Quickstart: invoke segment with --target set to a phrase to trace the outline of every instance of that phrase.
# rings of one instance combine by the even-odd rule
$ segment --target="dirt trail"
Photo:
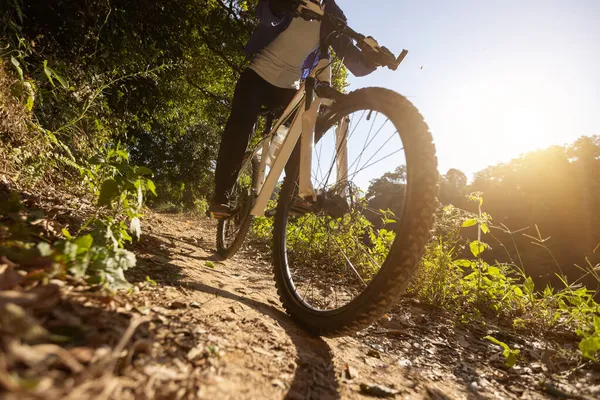
[[[473,333],[453,324],[444,314],[405,300],[397,313],[372,327],[351,337],[324,339],[311,336],[297,326],[281,309],[271,277],[270,266],[266,253],[245,248],[232,260],[221,262],[215,257],[214,224],[206,220],[180,216],[151,214],[146,222],[146,235],[136,249],[140,265],[130,279],[144,281],[147,275],[159,284],[143,296],[154,318],[147,332],[155,341],[153,353],[139,356],[124,373],[134,381],[144,381],[133,388],[122,387],[121,395],[131,394],[137,397],[231,399],[354,399],[374,395],[376,391],[363,386],[377,384],[393,390],[398,398],[414,399],[519,398],[546,398],[543,392],[531,389],[539,385],[539,377],[530,371],[503,371],[496,349],[480,340],[486,333]]]

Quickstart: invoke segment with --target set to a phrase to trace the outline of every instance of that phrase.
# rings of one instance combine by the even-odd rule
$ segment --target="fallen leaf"
[[[70,352],[54,344],[42,344],[33,346],[23,345],[16,340],[11,343],[10,350],[12,352],[13,356],[33,368],[53,356],[74,373],[80,373],[84,368]]]
[[[15,269],[15,264],[14,264],[4,257],[0,257],[0,290],[8,290],[13,288],[19,284],[23,279],[23,277],[19,275]]]
[[[9,304],[13,304],[24,308],[39,309],[45,309],[53,307],[60,299],[60,294],[58,286],[54,285],[48,285],[44,286],[39,286],[27,291],[8,290],[0,291],[0,308]]]
[[[2,331],[16,336],[27,343],[35,343],[48,337],[48,332],[38,323],[36,319],[26,313],[24,309],[18,305],[9,303],[5,305],[3,309],[0,307],[0,326]]]

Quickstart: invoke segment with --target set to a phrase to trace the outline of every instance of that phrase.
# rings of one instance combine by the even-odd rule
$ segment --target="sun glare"
[[[500,161],[507,161],[523,153],[548,146],[556,141],[562,129],[569,129],[569,99],[561,98],[559,90],[551,85],[543,75],[520,73],[510,75],[506,73],[495,76],[511,76],[510,79],[499,80],[489,73],[484,76],[476,76],[462,85],[460,90],[452,95],[452,99],[445,111],[446,117],[444,131],[453,132],[462,132],[462,141],[450,141],[450,145],[460,149],[469,148],[469,155],[475,163],[481,165],[481,161],[486,161],[487,165]]]

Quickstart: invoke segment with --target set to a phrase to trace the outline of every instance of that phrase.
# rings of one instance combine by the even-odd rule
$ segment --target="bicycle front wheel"
[[[437,162],[430,132],[418,110],[404,97],[392,91],[381,88],[366,88],[352,92],[337,102],[319,118],[315,135],[318,140],[314,147],[311,180],[317,195],[316,202],[309,205],[298,197],[298,177],[286,176],[280,195],[274,225],[273,251],[274,263],[274,277],[281,302],[288,313],[305,328],[319,335],[343,335],[366,327],[385,313],[405,290],[420,261],[431,234],[437,202],[438,179]],[[347,152],[338,144],[347,142]]]

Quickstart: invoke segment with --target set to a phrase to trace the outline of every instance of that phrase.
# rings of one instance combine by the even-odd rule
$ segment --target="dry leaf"
[[[15,265],[4,257],[0,257],[0,291],[7,290],[11,289],[18,285],[23,279],[23,277],[19,275],[15,269]]]
[[[6,333],[14,335],[28,343],[38,342],[48,336],[48,332],[38,323],[36,319],[26,313],[26,311],[21,307],[15,304],[6,304],[3,309],[0,309],[0,329]]]

